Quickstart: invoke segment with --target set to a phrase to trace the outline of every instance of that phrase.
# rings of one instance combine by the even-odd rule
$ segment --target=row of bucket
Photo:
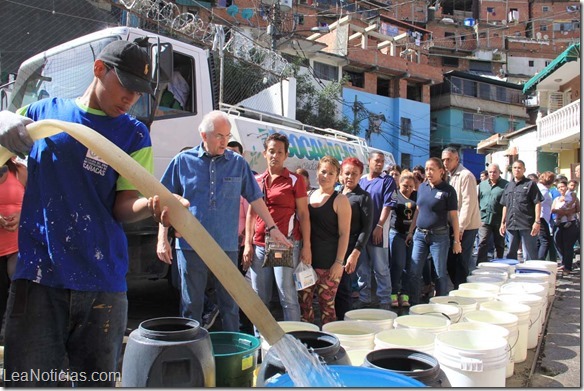
[[[548,301],[555,292],[556,263],[541,261],[529,261],[519,265],[510,260],[499,260],[489,263],[481,263],[465,283],[447,296],[430,298],[430,303],[410,307],[409,315],[399,316],[393,312],[377,309],[363,309],[346,312],[346,320],[326,323],[320,331],[317,325],[300,322],[279,322],[281,327],[310,348],[338,373],[345,385],[355,387],[444,386],[463,387],[504,387],[506,378],[513,374],[514,363],[526,360],[527,349],[535,348],[542,330]],[[210,387],[293,386],[276,354],[265,341],[243,333],[225,332],[207,332],[194,320],[183,318],[159,318],[146,321],[130,334],[124,355],[122,369],[122,387]],[[261,367],[257,368],[259,350],[263,353]]]
[[[536,347],[543,328],[548,303],[555,293],[557,266],[554,262],[538,261],[527,261],[519,265],[516,260],[496,260],[489,263],[481,263],[464,284],[460,284],[459,289],[450,292],[448,296],[431,297],[430,304],[421,304],[410,307],[409,315],[397,316],[395,312],[377,309],[361,309],[347,312],[343,321],[330,322],[323,326],[322,331],[336,336],[353,366],[370,365],[372,351],[390,355],[386,350],[404,349],[432,356],[438,361],[451,386],[472,387],[505,387],[505,380],[514,374],[514,364],[527,360],[527,350]],[[301,330],[319,331],[318,326],[300,322],[279,322],[286,331]],[[270,346],[263,341],[262,351],[264,358]]]

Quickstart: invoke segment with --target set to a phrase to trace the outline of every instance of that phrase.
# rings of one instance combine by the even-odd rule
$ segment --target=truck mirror
[[[156,43],[151,46],[152,70],[152,78],[154,82],[158,82],[159,84],[171,82],[174,67],[173,60],[173,51],[172,44],[168,43]]]

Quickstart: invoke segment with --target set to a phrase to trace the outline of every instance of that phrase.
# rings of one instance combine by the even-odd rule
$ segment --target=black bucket
[[[212,346],[209,334],[198,322],[192,319],[176,317],[165,317],[152,319],[142,322],[137,330],[132,331],[125,349],[122,368],[122,387],[215,387],[215,364],[212,352]]]
[[[293,336],[308,348],[309,351],[314,351],[327,365],[350,365],[350,359],[345,350],[340,344],[339,340],[335,335],[319,331],[292,331],[287,333]],[[263,360],[256,381],[256,387],[264,387],[266,381],[275,375],[285,373],[286,369],[278,357],[274,349],[270,349]]]
[[[390,348],[377,350],[368,353],[362,365],[364,367],[368,367],[388,370],[392,372],[401,374],[417,380],[430,387],[450,387],[450,384],[445,374],[440,368],[439,361],[429,354],[409,349],[394,349]]]

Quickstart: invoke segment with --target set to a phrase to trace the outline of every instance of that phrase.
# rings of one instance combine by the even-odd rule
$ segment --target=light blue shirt
[[[180,195],[190,202],[189,210],[196,217],[224,251],[238,251],[238,232],[240,199],[242,195],[249,203],[264,197],[249,165],[242,156],[227,149],[222,155],[212,156],[206,152],[202,144],[179,154],[173,158],[162,177],[161,183],[172,192]],[[184,239],[180,238],[177,242],[177,248],[188,250],[193,248]]]

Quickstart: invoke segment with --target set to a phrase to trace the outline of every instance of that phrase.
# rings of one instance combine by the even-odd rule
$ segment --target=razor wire
[[[192,40],[209,48],[212,55],[219,61],[224,61],[224,70],[222,76],[217,69],[216,77],[221,84],[221,103],[225,103],[235,105],[239,104],[287,78],[292,66],[278,53],[253,40],[233,26],[229,27],[228,32],[224,34],[224,25],[205,23],[200,16],[189,12],[181,12],[176,4],[165,0],[120,0],[120,4],[143,21],[142,27],[149,30],[164,28],[174,37],[187,41]],[[260,109],[267,111],[273,111],[272,107],[268,105]],[[223,35],[228,37],[227,42],[223,43]]]

